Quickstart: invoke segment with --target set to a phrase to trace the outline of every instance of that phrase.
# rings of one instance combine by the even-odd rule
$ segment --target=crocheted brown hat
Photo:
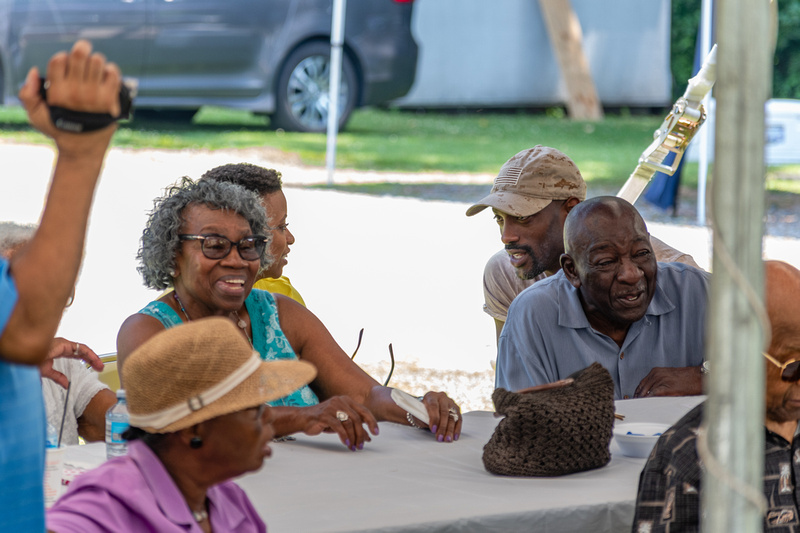
[[[498,424],[493,435],[484,448],[483,460],[486,470],[496,474],[514,476],[557,476],[602,467],[610,461],[610,448],[614,418],[614,384],[608,371],[597,362],[573,375],[574,383],[561,387],[528,393],[514,393],[501,388],[495,390],[492,397],[497,413],[505,416]]]

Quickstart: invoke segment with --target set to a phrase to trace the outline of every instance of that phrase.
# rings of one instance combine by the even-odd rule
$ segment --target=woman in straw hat
[[[126,356],[147,339],[166,328],[208,316],[222,316],[236,324],[240,332],[265,359],[300,359],[313,363],[318,370],[317,380],[290,395],[273,402],[276,434],[282,436],[297,432],[313,435],[323,432],[336,432],[343,444],[355,452],[371,439],[364,426],[376,436],[378,432],[377,419],[423,427],[423,422],[413,417],[391,399],[391,388],[381,386],[344,353],[321,322],[306,308],[287,297],[252,288],[260,269],[268,268],[271,259],[266,253],[269,242],[265,211],[257,195],[237,185],[210,180],[193,181],[185,178],[157,199],[142,237],[139,269],[147,286],[159,290],[175,288],[125,320],[116,339],[123,381],[127,379]],[[443,392],[428,392],[424,397],[432,434],[441,442],[457,441],[461,428],[459,407]]]
[[[56,532],[161,532],[265,532],[266,528],[243,491],[230,479],[258,469],[271,453],[269,443],[275,433],[272,426],[273,410],[264,403],[285,395],[308,383],[317,374],[312,364],[299,361],[262,361],[233,323],[224,318],[211,317],[176,327],[154,336],[130,354],[126,362],[126,386],[131,427],[125,435],[129,442],[128,455],[115,458],[75,479],[68,490],[47,513],[47,529]]]

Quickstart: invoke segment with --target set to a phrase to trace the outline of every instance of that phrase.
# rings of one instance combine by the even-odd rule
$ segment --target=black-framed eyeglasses
[[[762,352],[762,355],[769,361],[781,369],[781,380],[789,382],[795,382],[800,380],[800,360],[796,359],[793,359],[785,363],[781,363],[776,359],[766,352]]]
[[[391,364],[389,372],[387,377],[384,382],[384,386],[388,386],[388,384],[392,376],[395,366],[395,361],[392,344],[390,343],[388,347],[389,351]],[[357,345],[350,359],[353,360],[358,352],[363,338],[364,328],[360,328]]]
[[[266,237],[262,235],[252,235],[242,238],[236,243],[221,235],[213,234],[194,235],[192,234],[182,234],[178,236],[181,241],[192,240],[196,240],[201,241],[201,249],[203,254],[206,258],[218,260],[227,257],[234,245],[235,245],[242,259],[248,261],[260,260],[266,246]]]

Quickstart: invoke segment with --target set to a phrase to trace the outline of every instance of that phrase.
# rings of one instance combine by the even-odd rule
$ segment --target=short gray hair
[[[268,241],[260,260],[261,269],[268,268],[272,260],[268,252],[271,239],[264,208],[256,194],[238,185],[211,180],[194,181],[184,176],[179,182],[167,188],[163,197],[156,198],[141,239],[141,244],[137,257],[141,262],[137,269],[143,277],[145,286],[158,290],[163,290],[172,286],[172,273],[175,268],[175,258],[181,243],[179,239],[180,229],[184,222],[183,213],[189,205],[203,205],[213,209],[227,210],[243,217],[248,223],[253,234],[264,235]]]
[[[8,258],[11,252],[20,245],[26,243],[32,239],[37,230],[37,225],[33,224],[21,224],[14,222],[0,222],[0,257]]]

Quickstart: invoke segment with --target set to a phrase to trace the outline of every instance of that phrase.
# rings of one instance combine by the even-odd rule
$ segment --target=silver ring
[[[349,420],[349,415],[345,412],[340,410],[336,412],[336,417],[339,421],[343,422]]]
[[[73,351],[73,355],[79,355],[79,348],[80,344],[78,343],[76,343],[74,353]]]
[[[449,416],[455,421],[453,422],[458,422],[459,418],[458,412],[455,408],[451,407],[448,411],[449,411]]]

